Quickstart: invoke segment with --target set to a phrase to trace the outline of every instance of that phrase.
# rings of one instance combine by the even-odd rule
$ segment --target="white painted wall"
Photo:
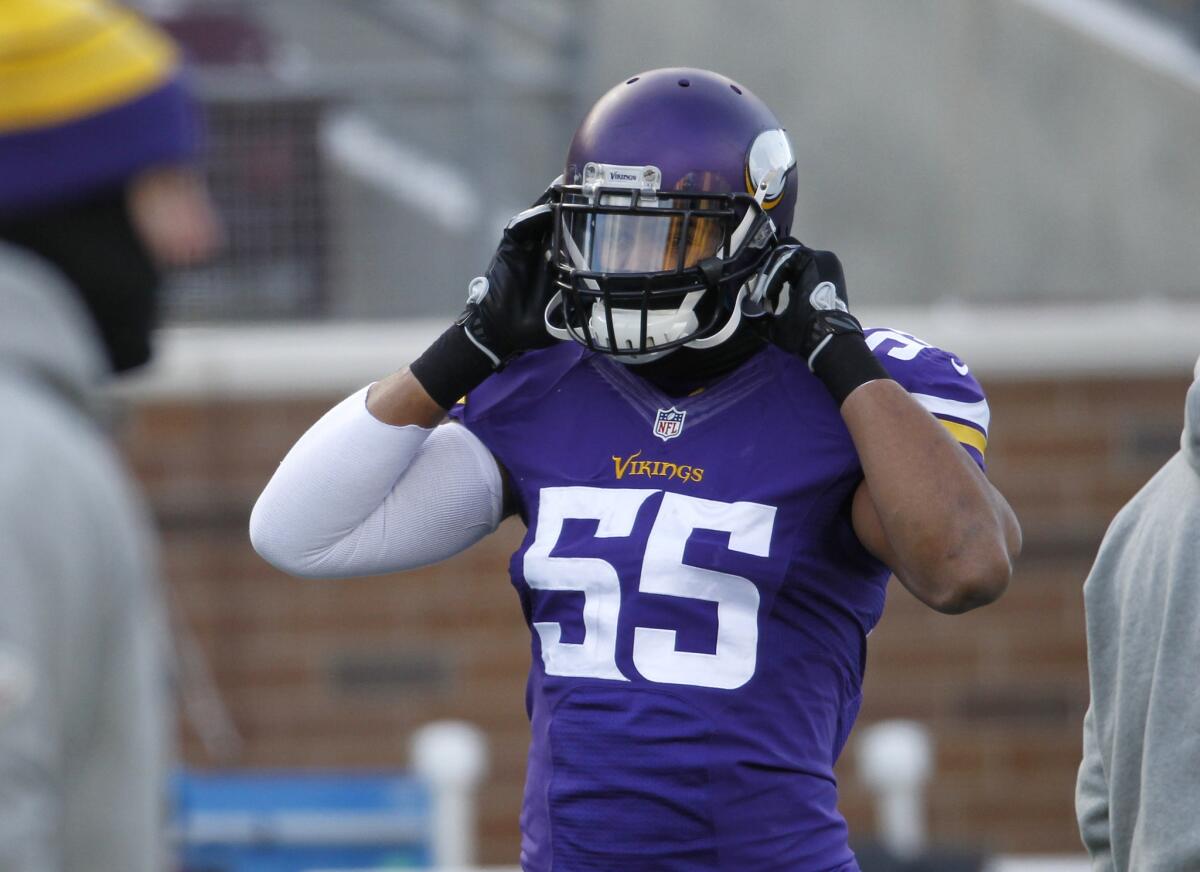
[[[593,97],[642,68],[677,64],[713,67],[744,83],[774,107],[792,133],[801,172],[797,232],[805,242],[841,253],[853,301],[920,303],[951,299],[1017,302],[1033,298],[1086,303],[1102,299],[1200,298],[1200,158],[1200,74],[1195,47],[1107,0],[908,0],[896,4],[873,0],[655,0],[599,0],[587,31],[586,83]]]

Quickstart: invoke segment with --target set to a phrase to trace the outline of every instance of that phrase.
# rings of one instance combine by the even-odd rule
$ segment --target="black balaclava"
[[[706,386],[735,369],[760,351],[767,344],[753,321],[744,318],[739,327],[729,339],[714,347],[706,349],[680,348],[656,360],[647,363],[629,365],[630,371],[644,378],[669,395],[682,396]]]
[[[59,269],[81,296],[98,329],[114,372],[121,372],[145,364],[151,356],[150,335],[156,321],[160,272],[131,222],[124,187],[120,187],[71,203],[47,207],[16,217],[0,217],[0,239],[36,253]]]

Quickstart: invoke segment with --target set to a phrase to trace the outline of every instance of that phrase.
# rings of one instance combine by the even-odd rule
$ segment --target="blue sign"
[[[429,866],[429,797],[425,785],[417,779],[399,774],[357,774],[266,772],[185,773],[177,779],[174,836],[183,872],[331,872],[342,870],[422,868]]]

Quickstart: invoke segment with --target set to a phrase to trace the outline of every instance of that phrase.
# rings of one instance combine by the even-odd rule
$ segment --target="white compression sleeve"
[[[373,417],[366,407],[366,387],[338,404],[313,425],[289,451],[256,503],[250,519],[250,537],[256,551],[279,570],[307,577],[340,577],[375,574],[413,568],[451,557],[495,529],[502,519],[502,488],[498,464],[480,440],[463,426],[449,423],[432,429],[388,425]]]

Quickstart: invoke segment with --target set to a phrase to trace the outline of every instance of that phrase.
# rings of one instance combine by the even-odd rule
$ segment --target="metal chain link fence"
[[[572,70],[578,59],[587,7],[544,0],[354,0],[336,3],[311,0],[144,2],[140,6],[173,33],[190,55],[207,121],[206,172],[225,226],[227,245],[212,263],[171,276],[164,307],[168,322],[394,318],[457,313],[469,278],[482,270],[507,217],[525,206],[554,175],[578,115]]]

